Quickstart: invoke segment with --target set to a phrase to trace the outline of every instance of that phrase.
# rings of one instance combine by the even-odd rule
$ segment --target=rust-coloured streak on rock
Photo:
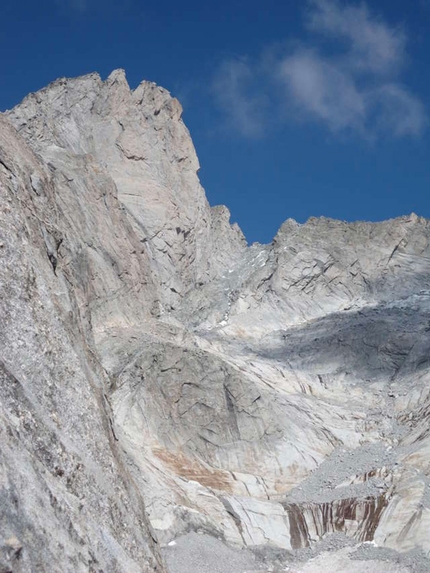
[[[230,493],[232,492],[231,481],[231,475],[227,472],[213,468],[209,468],[195,460],[186,456],[181,452],[173,452],[161,447],[153,448],[153,453],[169,467],[177,475],[188,480],[192,480],[197,482],[204,486]]]

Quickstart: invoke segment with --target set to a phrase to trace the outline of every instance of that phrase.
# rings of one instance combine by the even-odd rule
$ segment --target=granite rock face
[[[305,561],[321,546],[320,565],[338,571],[360,570],[360,558],[378,571],[378,550],[402,572],[426,570],[430,548],[430,222],[414,215],[379,223],[345,223],[320,217],[302,225],[287,219],[270,245],[248,244],[225,207],[209,207],[198,178],[199,164],[177,100],[163,89],[147,81],[131,91],[121,69],[102,81],[98,74],[56,81],[0,117],[0,276],[1,360],[0,571],[166,571],[160,548],[183,536],[196,556],[194,532],[221,539],[233,549],[247,548],[237,562],[258,569],[287,564],[298,571],[314,571]],[[183,571],[174,562],[164,550],[171,573]]]

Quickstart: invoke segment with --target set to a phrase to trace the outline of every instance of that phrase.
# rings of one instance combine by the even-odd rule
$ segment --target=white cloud
[[[376,124],[376,129],[380,131],[387,132],[399,137],[407,135],[419,135],[425,126],[426,122],[426,114],[424,106],[421,101],[407,91],[403,86],[396,84],[385,84],[369,93],[370,108],[373,112],[373,118]]]
[[[355,5],[341,3],[337,0],[308,0],[309,9],[306,20],[306,27],[311,33],[313,41],[272,59],[270,66],[261,67],[260,63],[226,62],[219,71],[216,80],[218,102],[224,110],[228,110],[229,120],[242,135],[254,135],[265,130],[265,115],[261,106],[269,101],[272,109],[281,118],[298,118],[302,120],[316,121],[324,125],[333,133],[350,132],[372,140],[382,134],[398,137],[419,135],[425,127],[427,120],[424,105],[400,82],[399,77],[406,60],[405,50],[406,36],[401,29],[389,26],[380,19],[372,15],[365,4]],[[273,84],[282,90],[281,104],[273,98]],[[333,41],[328,52],[324,41],[326,37]]]
[[[343,5],[337,0],[310,0],[311,10],[307,24],[310,29],[335,38],[344,40],[348,43],[349,55],[349,63],[357,67],[377,73],[388,73],[396,69],[403,63],[406,37],[402,30],[398,28],[393,28],[372,16],[365,4],[357,5]]]
[[[309,51],[300,51],[284,59],[279,65],[279,77],[283,82],[291,97],[295,104],[315,118],[325,123],[334,131],[339,131],[348,128],[354,128],[360,131],[364,128],[366,113],[366,104],[362,94],[356,87],[352,78],[330,62]]]
[[[322,123],[334,133],[349,131],[371,139],[383,134],[390,134],[397,137],[401,137],[409,135],[416,136],[422,132],[427,122],[425,107],[420,100],[399,83],[386,81],[378,81],[379,77],[373,77],[364,82],[345,66],[328,58],[324,58],[313,52],[302,50],[284,58],[278,63],[278,76],[284,87],[284,96],[283,105],[294,112],[294,117],[304,120],[313,119]]]
[[[245,60],[231,60],[223,63],[215,76],[212,85],[212,91],[218,105],[226,116],[228,125],[232,125],[240,134],[249,137],[258,137],[262,135],[265,123],[264,119],[265,103],[266,99],[263,93],[256,91],[255,86],[255,77],[257,72]]]

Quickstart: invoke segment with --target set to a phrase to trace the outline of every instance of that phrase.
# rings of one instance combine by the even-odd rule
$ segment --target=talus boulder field
[[[103,81],[98,74],[59,80],[24,99],[17,107],[0,115],[0,571],[226,573],[287,570],[295,573],[380,571],[406,573],[430,571],[430,222],[414,214],[380,223],[348,222],[313,217],[302,225],[288,218],[269,245],[248,244],[225,206],[210,207],[198,178],[199,163],[178,102],[164,89],[146,80],[132,91],[121,69]]]

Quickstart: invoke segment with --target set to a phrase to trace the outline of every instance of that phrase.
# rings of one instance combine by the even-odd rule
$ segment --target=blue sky
[[[413,212],[430,218],[430,108],[430,0],[374,0],[363,3],[332,0],[219,0],[215,2],[158,0],[44,0],[4,1],[0,23],[1,72],[0,77],[0,109],[9,109],[29,93],[62,76],[76,76],[97,70],[104,79],[114,68],[125,68],[131,88],[146,78],[168,88],[184,105],[184,119],[192,134],[201,164],[200,176],[211,204],[226,204],[250,241],[270,242],[282,222],[290,216],[303,223],[308,217],[321,215],[348,220],[380,220]]]

